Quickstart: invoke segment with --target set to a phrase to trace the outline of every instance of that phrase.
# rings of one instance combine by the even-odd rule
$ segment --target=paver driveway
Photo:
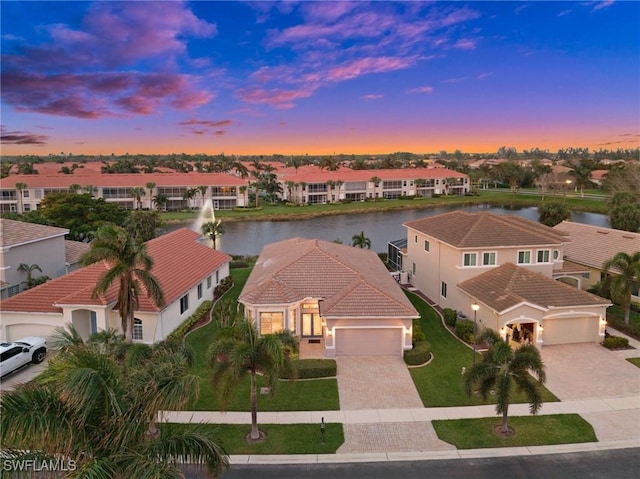
[[[623,356],[614,351],[610,351],[598,344],[592,343],[573,344],[544,346],[541,350],[542,357],[546,367],[547,379],[546,386],[561,400],[601,398],[640,395],[640,369],[625,360]],[[635,356],[640,356],[640,351],[636,350]]]
[[[401,356],[346,356],[336,358],[337,366],[337,378],[340,400],[340,409],[345,410],[372,409],[414,408],[424,407],[406,366]]]

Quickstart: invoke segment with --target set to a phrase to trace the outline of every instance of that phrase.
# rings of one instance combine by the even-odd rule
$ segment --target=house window
[[[30,196],[29,191],[27,190],[23,190],[22,192],[23,198],[29,198]]]
[[[272,334],[283,331],[283,312],[260,312],[260,335]]]
[[[496,264],[496,253],[494,252],[484,252],[483,255],[483,263],[482,261],[483,266],[491,266]]]
[[[201,299],[202,297],[203,290],[203,286],[201,282],[200,284],[197,285],[197,299]]]
[[[518,264],[530,264],[531,262],[531,251],[518,251],[518,257],[517,255],[518,260]]]
[[[582,277],[586,279],[589,279],[590,277],[590,272],[584,272],[586,273],[582,273]]]
[[[211,289],[212,285],[212,277],[211,275],[207,277],[207,289]]]
[[[549,263],[550,261],[550,250],[538,250],[537,253],[537,262],[540,263]]]
[[[447,297],[447,283],[443,282],[441,284],[441,296],[445,298]]]
[[[430,244],[428,240],[425,240],[424,243],[424,250],[428,252],[430,251]]]
[[[132,333],[132,339],[140,341],[143,340],[143,329],[142,322],[139,318],[134,318],[134,323]]]
[[[554,261],[557,261],[559,258],[559,249],[558,251],[557,249],[553,251],[553,257]]]
[[[216,285],[219,284],[219,271],[217,270],[215,274],[215,281]]]
[[[412,274],[415,275],[416,273],[416,265],[414,261],[412,264]]]
[[[302,313],[302,337],[315,337],[322,336],[322,319],[318,313]]]
[[[31,205],[29,204],[24,204],[24,212],[28,212],[31,211]]]
[[[417,243],[418,241],[418,237],[416,234],[414,237],[414,242]]]
[[[189,309],[189,307],[188,294],[187,294],[180,298],[180,313],[182,314]]]
[[[477,265],[477,253],[464,253],[463,258],[463,266],[468,267],[472,267]]]

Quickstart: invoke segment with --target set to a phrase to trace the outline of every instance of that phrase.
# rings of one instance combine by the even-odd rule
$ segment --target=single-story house
[[[372,251],[315,239],[293,238],[265,246],[238,299],[244,305],[246,316],[254,321],[260,334],[269,334],[288,329],[300,338],[300,357],[310,356],[331,357],[345,355],[401,355],[403,351],[412,348],[412,320],[420,316],[377,255]]]
[[[152,273],[159,281],[165,295],[165,306],[161,308],[154,305],[147,296],[141,295],[135,317],[132,339],[146,343],[152,343],[164,339],[187,318],[207,299],[212,299],[215,286],[229,274],[229,256],[204,245],[199,241],[201,235],[185,227],[146,242],[147,251],[154,261]],[[86,338],[92,333],[107,329],[121,330],[121,320],[115,306],[118,294],[118,281],[114,282],[105,294],[94,297],[93,291],[98,279],[110,268],[106,262],[99,262],[76,270],[5,300],[1,303],[2,323],[0,330],[0,338],[11,341],[25,336],[38,336],[51,337],[56,329],[70,323]]]

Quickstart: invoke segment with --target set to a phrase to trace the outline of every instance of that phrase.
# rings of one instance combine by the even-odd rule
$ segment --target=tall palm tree
[[[212,374],[212,381],[223,404],[227,401],[234,387],[249,375],[250,379],[250,407],[252,425],[249,437],[253,442],[261,439],[257,423],[258,396],[257,391],[257,373],[263,374],[265,383],[270,388],[271,394],[275,391],[280,376],[287,375],[292,381],[296,375],[291,358],[291,353],[297,351],[297,341],[287,330],[274,334],[259,335],[252,322],[245,319],[240,319],[232,325],[219,331],[208,350],[208,361]]]
[[[525,394],[529,403],[531,414],[536,414],[542,406],[542,394],[541,389],[546,380],[545,368],[538,350],[534,345],[524,345],[514,351],[496,332],[487,328],[477,339],[490,345],[488,350],[483,353],[482,359],[465,372],[463,378],[464,388],[469,397],[476,388],[485,401],[493,389],[497,399],[496,410],[497,414],[502,414],[501,432],[505,434],[509,434],[508,417],[508,410],[512,396],[514,385]]]
[[[201,226],[202,233],[210,237],[212,244],[213,249],[217,248],[216,247],[216,241],[217,237],[223,235],[225,231],[224,227],[221,223],[221,219],[217,219],[219,220],[206,222]]]
[[[82,189],[82,186],[80,184],[74,183],[69,186],[69,191],[76,194]]]
[[[155,205],[157,210],[159,211],[166,207],[166,205],[168,202],[168,198],[165,194],[161,193],[158,193],[158,194],[154,196],[153,201],[154,205]]]
[[[27,184],[22,182],[18,182],[15,184],[15,188],[16,188],[20,206],[20,214],[24,213],[23,196],[23,191],[27,188]]]
[[[211,474],[219,474],[228,463],[226,453],[214,439],[196,430],[182,432],[165,423],[158,431],[156,423],[159,411],[169,409],[183,409],[198,393],[199,378],[190,373],[190,355],[179,344],[166,343],[150,346],[123,342],[108,332],[84,342],[76,332],[68,331],[63,339],[63,348],[48,364],[44,372],[32,382],[2,395],[0,402],[3,413],[0,419],[3,454],[13,459],[55,459],[75,463],[76,470],[68,472],[70,477],[140,477],[169,478],[180,477],[180,466],[185,456]]]
[[[370,249],[371,247],[371,240],[367,237],[365,235],[363,231],[361,231],[361,233],[353,236],[352,239],[352,246],[357,247],[364,249],[365,248]]]
[[[626,324],[629,324],[630,314],[631,296],[640,279],[640,251],[630,254],[624,252],[620,252],[603,264],[603,270],[606,276],[603,285],[604,291],[609,292],[613,300],[619,303],[624,310],[624,319]]]
[[[149,209],[153,209],[151,207],[151,203],[153,199],[153,191],[156,186],[156,183],[154,182],[147,182],[146,185],[145,185],[149,192],[149,198],[150,200]]]
[[[374,201],[377,201],[378,194],[375,192],[382,181],[378,176],[373,176],[369,181],[374,184]]]
[[[142,198],[146,193],[143,187],[134,187],[129,190],[130,197],[131,196],[136,201],[137,207],[138,210],[142,209]]]
[[[41,267],[37,264],[30,264],[22,263],[18,266],[17,270],[21,272],[25,272],[27,276],[27,281],[23,282],[27,285],[28,290],[36,284],[37,278],[33,278],[33,272],[36,271],[42,273]]]
[[[106,261],[109,268],[100,279],[93,290],[93,296],[103,295],[116,280],[119,284],[118,298],[116,304],[121,320],[122,332],[128,340],[132,339],[134,315],[139,303],[139,296],[143,289],[154,304],[159,307],[164,306],[164,294],[158,280],[152,273],[153,260],[147,253],[145,244],[137,241],[129,235],[125,229],[114,225],[105,225],[98,230],[89,250],[82,256],[82,264],[87,265],[100,261]]]

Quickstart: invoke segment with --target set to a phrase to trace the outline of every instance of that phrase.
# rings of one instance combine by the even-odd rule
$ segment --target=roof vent
[[[633,236],[623,235],[622,237],[626,239],[637,239]]]
[[[597,233],[602,234],[609,234],[609,232],[607,231],[597,231]]]

